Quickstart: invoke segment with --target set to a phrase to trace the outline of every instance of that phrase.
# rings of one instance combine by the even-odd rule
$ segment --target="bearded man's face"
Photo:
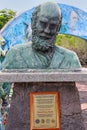
[[[60,23],[60,18],[58,14],[59,12],[57,11],[53,12],[52,13],[51,8],[48,13],[43,10],[45,10],[44,8],[46,7],[43,7],[38,14],[38,18],[36,22],[36,26],[34,30],[31,31],[34,32],[35,30],[35,33],[32,33],[32,41],[33,45],[36,50],[47,51],[48,49],[52,49],[54,47],[56,38],[56,35],[58,31],[59,26],[60,28],[60,24],[59,21]]]
[[[45,51],[49,49],[52,49],[54,47],[55,43],[56,36],[57,30],[58,24],[57,26],[58,20],[54,19],[49,19],[45,17],[41,17],[37,20],[39,21],[36,23],[36,34],[32,37],[32,41],[37,50]]]

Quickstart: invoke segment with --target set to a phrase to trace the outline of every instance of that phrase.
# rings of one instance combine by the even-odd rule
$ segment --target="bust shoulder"
[[[57,52],[64,56],[66,60],[71,60],[69,61],[76,60],[79,62],[78,56],[77,56],[76,52],[73,51],[59,46],[56,47]]]
[[[19,51],[27,48],[28,49],[32,48],[31,47],[31,44],[29,43],[25,43],[23,44],[19,44],[15,46],[14,46],[7,52],[15,51]]]
[[[4,62],[2,64],[2,68],[5,69],[15,69],[13,68],[18,69],[19,67],[22,68],[22,65],[25,69],[26,67],[26,63],[25,65],[26,57],[28,58],[29,56],[30,54],[31,56],[32,50],[31,44],[27,43],[24,44],[18,45],[17,45],[13,47],[7,52]]]
[[[57,46],[56,49],[59,53],[63,54],[63,55],[72,57],[73,56],[77,54],[73,51],[65,48],[64,48],[60,46]]]
[[[81,65],[77,55],[74,51],[66,49],[62,47],[58,46],[56,46],[55,52],[53,57],[52,66],[52,67],[60,69],[74,69],[81,68]]]

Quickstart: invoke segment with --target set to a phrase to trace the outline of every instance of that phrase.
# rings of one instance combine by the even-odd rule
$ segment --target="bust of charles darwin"
[[[46,2],[36,8],[32,15],[31,23],[32,29],[32,42],[31,44],[27,43],[27,44],[18,45],[9,50],[4,61],[2,65],[3,69],[74,69],[76,70],[81,69],[81,65],[77,56],[75,52],[63,48],[55,45],[56,35],[59,31],[61,26],[62,18],[61,10],[60,9],[56,3],[50,2]]]

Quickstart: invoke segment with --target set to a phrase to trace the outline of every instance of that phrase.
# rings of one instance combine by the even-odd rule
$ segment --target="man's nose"
[[[48,24],[44,30],[45,33],[50,33],[50,29]]]

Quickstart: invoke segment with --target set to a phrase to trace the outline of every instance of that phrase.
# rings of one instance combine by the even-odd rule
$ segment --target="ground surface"
[[[77,83],[76,84],[76,85],[79,91],[80,99],[82,111],[82,114],[85,127],[85,130],[87,130],[87,82],[79,82]]]

